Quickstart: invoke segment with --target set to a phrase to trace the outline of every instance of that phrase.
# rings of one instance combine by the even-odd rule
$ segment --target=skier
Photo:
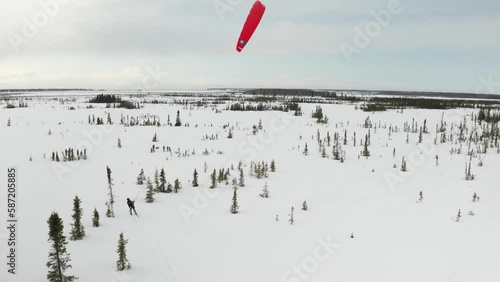
[[[131,199],[127,198],[127,204],[130,210],[130,214],[132,215],[132,209],[134,212],[136,216],[137,214],[137,213],[135,209],[135,201],[129,200]]]

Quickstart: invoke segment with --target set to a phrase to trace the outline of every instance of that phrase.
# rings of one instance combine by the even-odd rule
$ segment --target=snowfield
[[[465,181],[466,146],[464,142],[461,154],[451,154],[450,149],[459,149],[457,125],[465,118],[470,131],[473,126],[470,115],[479,113],[477,109],[391,111],[371,113],[356,110],[354,104],[320,105],[329,120],[328,124],[318,124],[311,116],[316,104],[301,104],[304,116],[294,116],[292,112],[237,112],[224,110],[224,105],[203,107],[146,103],[143,108],[134,110],[105,108],[105,104],[95,104],[91,110],[82,98],[59,99],[50,97],[28,100],[29,108],[0,109],[0,217],[3,227],[7,225],[7,167],[14,166],[18,168],[17,229],[17,262],[15,275],[8,273],[9,266],[3,262],[0,272],[0,282],[45,282],[49,249],[47,220],[54,210],[63,218],[72,267],[66,272],[79,277],[79,281],[102,282],[297,282],[301,281],[362,282],[483,282],[500,281],[500,156],[496,147],[472,158],[471,171],[476,179]],[[155,171],[164,168],[168,183],[179,179],[183,188],[177,193],[156,193],[154,203],[145,203],[146,185],[135,184],[141,168],[152,181]],[[212,190],[210,175],[214,170],[233,168],[230,178],[239,178],[238,164],[241,160],[246,184],[238,189],[239,214],[230,213],[233,190],[231,184],[220,183]],[[81,198],[86,236],[80,241],[69,241],[74,196]],[[87,148],[88,159],[70,162],[51,161],[51,153],[68,148]],[[128,240],[127,255],[133,268],[122,272],[116,272],[117,244],[121,231]],[[122,116],[158,115],[163,126],[126,126],[119,124]],[[276,172],[268,172],[268,177],[259,179],[250,174],[250,162],[276,162]],[[105,217],[108,192],[106,166],[112,170],[115,218]],[[404,133],[405,121],[411,128],[413,118],[419,128],[426,119],[429,132],[418,145],[419,133]],[[441,143],[436,130],[443,117],[449,135],[453,123],[454,140]],[[345,155],[344,162],[332,159],[334,133],[338,133]],[[0,231],[0,252],[6,262],[8,230],[4,227]],[[318,133],[324,141],[328,131],[332,141],[323,159],[318,142]],[[113,125],[88,124],[88,115],[107,119],[107,112],[112,119]],[[136,199],[138,217],[129,215],[126,198]],[[369,157],[360,156],[368,130],[371,137]],[[100,214],[101,227],[92,227],[92,212],[96,207]],[[173,124],[179,110],[182,127],[167,126],[168,116]],[[194,169],[198,171],[199,187],[191,187]],[[270,198],[259,197],[266,182],[269,186]],[[254,135],[251,129],[260,119],[264,128]],[[407,172],[400,171],[403,156],[407,162]],[[294,206],[294,225],[289,224],[289,216]],[[368,116],[372,125],[370,129],[363,127]],[[474,191],[481,198],[478,202],[472,202]],[[228,128],[228,124],[235,137],[228,139]],[[347,130],[347,144],[343,146],[344,130]],[[151,142],[155,132],[159,138],[158,143]],[[418,203],[419,191],[423,191],[423,201]],[[308,205],[308,211],[301,210],[304,200]],[[154,143],[159,147],[153,154],[150,150]],[[163,151],[163,146],[170,146],[172,153]],[[302,154],[307,143],[309,155]],[[389,135],[389,127],[399,129]],[[217,140],[206,140],[213,135],[217,135]],[[461,218],[455,221],[460,208]],[[482,158],[485,165],[477,166]]]

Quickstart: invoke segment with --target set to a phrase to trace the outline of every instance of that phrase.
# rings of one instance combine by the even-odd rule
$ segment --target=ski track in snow
[[[146,238],[154,253],[160,269],[166,282],[174,282],[176,281],[173,275],[172,269],[169,263],[164,250],[157,238],[152,238],[150,234],[154,234],[150,232],[149,233],[146,227],[142,224],[139,216],[134,216],[134,221],[141,231],[142,235]]]

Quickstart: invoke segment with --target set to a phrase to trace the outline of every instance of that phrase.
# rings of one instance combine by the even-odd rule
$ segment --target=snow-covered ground
[[[4,227],[7,223],[7,166],[18,167],[18,243],[16,275],[7,274],[8,265],[1,263],[0,281],[46,281],[49,246],[47,219],[56,210],[64,221],[72,267],[66,273],[76,275],[80,281],[105,282],[173,281],[180,282],[295,282],[302,281],[363,282],[373,281],[388,282],[461,282],[500,281],[500,186],[500,157],[495,148],[489,148],[482,167],[477,166],[479,158],[472,158],[473,181],[464,180],[466,154],[450,154],[450,149],[461,146],[450,142],[434,144],[437,126],[443,116],[449,130],[454,122],[454,132],[465,114],[468,127],[472,125],[470,115],[478,110],[411,110],[368,113],[353,109],[355,105],[320,105],[329,119],[329,125],[318,124],[309,115],[317,105],[302,104],[303,116],[279,112],[216,112],[211,108],[192,108],[162,104],[147,104],[140,110],[106,109],[101,105],[90,110],[78,102],[61,104],[58,100],[39,100],[30,102],[29,108],[0,109],[0,218]],[[231,186],[220,182],[216,189],[210,189],[210,173],[215,169],[237,167],[240,160],[243,164],[246,186],[238,189],[239,214],[231,214],[229,210],[233,193]],[[179,193],[155,194],[155,203],[145,203],[146,186],[135,184],[141,168],[152,179],[156,168],[165,170],[167,181],[173,183],[177,177],[183,185]],[[189,127],[157,126],[120,126],[120,115],[157,114],[165,125],[169,116],[173,123],[178,109],[182,123],[189,123]],[[332,145],[325,150],[329,158],[322,158],[317,139],[318,129],[321,140],[338,132],[342,145],[345,129],[348,134],[344,163],[332,159]],[[81,199],[86,236],[80,241],[69,241],[73,199],[76,195]],[[75,162],[54,162],[50,160],[53,151],[69,148],[87,148],[88,159]],[[127,253],[133,268],[122,272],[115,271],[117,241],[121,231],[128,240]],[[112,170],[115,198],[115,218],[105,218],[107,190],[106,166]],[[270,162],[275,159],[277,169],[266,178],[259,179],[249,174],[251,161]],[[404,123],[412,124],[412,118],[421,126],[426,118],[430,133],[423,136],[424,142],[417,145],[418,133],[410,133],[407,145]],[[359,156],[367,129],[362,127],[368,116],[372,123],[370,157]],[[114,125],[91,125],[87,123],[89,114],[106,119],[109,112]],[[7,230],[3,227],[0,231],[0,250],[4,261],[7,253]],[[139,217],[129,215],[126,197],[135,199]],[[91,220],[94,207],[101,213],[101,227],[93,228]],[[191,184],[194,169],[198,170],[200,186],[195,188]],[[157,153],[150,153],[154,133],[159,137]],[[251,128],[262,120],[263,130],[253,136]],[[259,197],[266,182],[269,186],[270,198]],[[402,156],[407,160],[408,172],[400,171]],[[225,125],[232,127],[234,138],[228,140]],[[291,207],[294,207],[294,225],[288,222]],[[162,145],[171,146],[173,153],[163,152]],[[478,202],[471,201],[474,191],[481,197]],[[310,210],[302,211],[302,201],[307,201]],[[218,140],[203,140],[205,136],[217,135]],[[389,136],[389,126],[401,130]],[[454,220],[460,208],[462,217],[458,223]],[[238,170],[231,170],[231,177],[239,178]],[[309,156],[302,153],[307,142]],[[421,203],[417,202],[421,190],[424,197]],[[178,149],[187,156],[174,154]],[[119,138],[123,148],[116,146]],[[353,146],[355,132],[357,145]],[[209,155],[201,154],[207,148]],[[209,169],[204,172],[205,161]]]

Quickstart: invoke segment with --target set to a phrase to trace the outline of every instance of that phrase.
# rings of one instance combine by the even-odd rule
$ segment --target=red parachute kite
[[[254,32],[259,24],[264,13],[266,8],[261,2],[257,0],[252,7],[247,18],[240,35],[236,48],[237,52],[241,52],[252,36]]]

